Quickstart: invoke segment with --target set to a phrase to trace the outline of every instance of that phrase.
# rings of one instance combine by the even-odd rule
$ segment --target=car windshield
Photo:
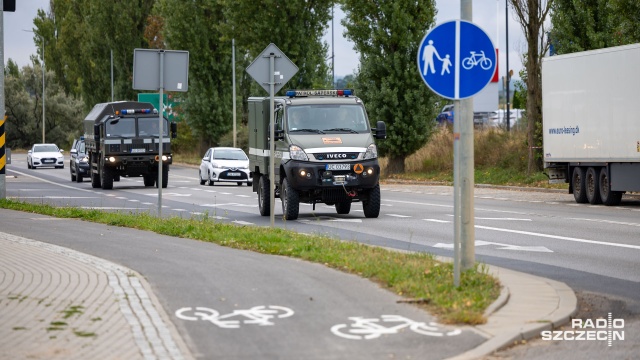
[[[249,160],[243,150],[239,149],[236,150],[232,149],[216,149],[213,153],[212,159],[217,160]]]
[[[58,152],[59,150],[57,146],[55,145],[40,145],[42,146],[38,146],[34,147],[34,152]]]
[[[345,105],[299,105],[287,107],[287,130],[292,131],[314,133],[339,132],[355,133],[368,132],[369,129],[365,114],[364,109],[361,105],[356,105],[349,104]]]

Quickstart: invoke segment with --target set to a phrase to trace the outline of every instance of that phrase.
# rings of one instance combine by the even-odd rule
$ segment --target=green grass
[[[431,254],[398,252],[378,247],[321,236],[307,235],[283,229],[243,226],[218,222],[205,216],[186,219],[174,217],[160,219],[149,214],[124,212],[109,213],[96,210],[73,208],[57,208],[47,205],[40,205],[5,199],[0,199],[0,207],[3,208],[64,218],[74,218],[116,226],[128,227],[151,231],[164,235],[194,239],[214,243],[219,245],[268,254],[293,257],[317,263],[372,280],[383,287],[416,303],[438,317],[441,323],[480,324],[486,321],[482,313],[500,294],[500,285],[496,279],[488,275],[484,267],[480,265],[461,273],[459,288],[453,285],[453,264],[436,261]]]

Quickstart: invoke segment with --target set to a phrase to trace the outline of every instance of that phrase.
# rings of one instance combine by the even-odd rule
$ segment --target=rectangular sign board
[[[165,91],[187,92],[188,88],[188,77],[189,55],[189,51],[184,51],[153,49],[134,49],[133,90],[154,90],[156,91],[160,89],[160,55],[163,54],[163,77],[162,86]]]

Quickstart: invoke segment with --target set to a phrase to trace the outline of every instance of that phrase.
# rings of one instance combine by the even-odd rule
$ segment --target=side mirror
[[[284,140],[284,130],[276,130],[275,129],[274,134],[276,141],[280,140]]]
[[[375,138],[378,139],[386,139],[386,124],[382,121],[377,121],[377,127],[372,129],[375,133]]]
[[[63,149],[59,149],[59,151],[60,153],[64,153],[64,150]]]
[[[78,149],[73,148],[75,149],[71,149],[70,151],[70,155],[74,157],[77,156],[78,151],[76,150]]]
[[[171,134],[171,138],[176,138],[177,136],[177,123],[173,122],[171,122],[170,125]]]
[[[28,150],[28,154],[32,154],[32,150]]]

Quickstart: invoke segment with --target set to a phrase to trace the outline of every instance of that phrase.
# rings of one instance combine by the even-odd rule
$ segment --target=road
[[[572,195],[555,192],[532,192],[479,187],[475,191],[474,206],[475,211],[476,261],[487,263],[565,282],[575,290],[581,302],[579,317],[594,319],[607,316],[608,311],[625,319],[625,327],[638,330],[640,308],[640,220],[640,200],[626,196],[618,207],[575,205]],[[284,222],[281,218],[280,202],[276,200],[276,225],[301,232],[326,234],[344,239],[405,250],[424,251],[447,257],[452,257],[453,221],[452,188],[444,186],[402,185],[387,184],[382,186],[382,209],[379,219],[365,219],[360,204],[354,204],[349,215],[337,215],[334,208],[319,203],[314,211],[310,205],[301,205],[300,219]],[[140,178],[124,178],[114,184],[114,191],[92,189],[89,182],[78,184],[70,181],[68,168],[28,170],[25,164],[15,157],[7,172],[7,196],[25,201],[110,210],[143,211],[153,213],[157,211],[157,188],[144,188]],[[249,187],[231,185],[201,186],[197,181],[197,169],[173,166],[170,173],[169,187],[163,190],[163,215],[206,216],[243,225],[269,226],[269,218],[259,216],[256,197]],[[541,346],[519,346],[495,356],[536,358],[536,351],[542,352],[540,358],[549,357],[550,348],[554,354],[575,354],[574,346],[580,343],[567,341],[560,343],[540,340]],[[622,345],[615,344],[618,351],[630,351],[639,337],[630,331]],[[608,348],[597,343],[590,347],[608,357]],[[478,340],[469,334],[469,344]]]

